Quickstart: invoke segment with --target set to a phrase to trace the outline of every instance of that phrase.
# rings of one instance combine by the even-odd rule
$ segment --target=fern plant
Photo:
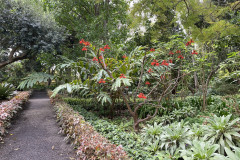
[[[49,79],[53,79],[55,77],[52,75],[40,72],[37,73],[33,73],[24,78],[22,82],[21,82],[18,87],[19,89],[30,88],[34,86],[32,85],[43,82],[47,82]]]
[[[240,130],[240,128],[236,126],[240,119],[238,118],[231,121],[230,122],[231,115],[218,117],[215,115],[210,119],[209,120],[210,126],[208,131],[206,135],[204,137],[205,140],[210,141],[213,143],[219,144],[220,146],[217,152],[223,155],[224,155],[224,148],[232,148],[240,145],[240,134],[238,133]]]

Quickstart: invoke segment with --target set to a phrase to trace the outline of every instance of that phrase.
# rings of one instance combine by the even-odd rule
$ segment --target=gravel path
[[[75,159],[73,147],[63,141],[64,136],[58,134],[59,128],[54,117],[54,111],[53,111],[48,97],[46,92],[34,92],[30,99],[28,104],[26,105],[26,109],[22,112],[12,125],[8,135],[4,137],[4,142],[0,143],[0,160],[73,160]]]

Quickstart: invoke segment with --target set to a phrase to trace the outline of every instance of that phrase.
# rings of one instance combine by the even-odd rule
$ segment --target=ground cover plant
[[[2,136],[7,132],[7,127],[9,127],[10,123],[12,117],[17,114],[18,111],[22,109],[23,105],[27,102],[29,97],[31,93],[30,91],[24,91],[19,93],[14,97],[10,100],[5,102],[2,102],[0,105],[0,140],[2,140]]]
[[[161,119],[161,117],[154,117],[159,119],[152,125],[150,121],[140,132],[136,134],[133,129],[129,131],[129,126],[126,128],[121,128],[120,122],[114,124],[114,119],[110,119],[91,111],[92,110],[86,111],[84,101],[88,103],[89,99],[62,98],[73,107],[72,108],[80,113],[87,121],[91,123],[94,128],[115,144],[121,144],[123,147],[133,159],[159,159],[163,158],[176,159],[183,157],[186,159],[193,159],[197,157],[201,159],[215,158],[216,159],[225,155],[221,148],[227,147],[228,148],[239,147],[238,141],[239,139],[239,119],[229,115],[226,118],[223,114],[220,118],[216,116],[211,117],[211,114],[208,116],[199,115],[199,119],[203,120],[194,120],[190,125],[188,122],[189,118],[184,119],[180,122],[176,122],[176,119],[166,125],[165,120]],[[223,140],[219,143],[219,140],[215,140],[217,137]],[[200,143],[202,148],[197,148]],[[204,148],[205,145],[210,148]],[[86,109],[90,109],[89,105]],[[205,150],[204,154],[201,150]],[[199,156],[198,153],[202,153]]]

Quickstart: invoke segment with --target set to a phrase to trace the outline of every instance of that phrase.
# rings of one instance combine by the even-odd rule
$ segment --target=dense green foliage
[[[1,53],[0,62],[0,66],[1,68],[5,66],[18,60],[26,59],[35,57],[37,53],[46,52],[50,53],[56,49],[59,50],[60,45],[64,39],[63,29],[56,25],[56,24],[49,14],[42,14],[41,11],[43,11],[41,7],[37,7],[37,4],[30,4],[26,2],[21,1],[17,2],[6,0],[0,1],[0,40]]]
[[[214,115],[213,119],[208,117],[204,118],[200,117],[191,124],[189,124],[183,121],[179,122],[175,122],[168,125],[163,125],[164,120],[159,117],[155,117],[153,126],[148,123],[141,131],[139,135],[135,133],[127,126],[131,126],[131,121],[129,125],[127,122],[121,123],[117,120],[110,120],[106,118],[99,118],[104,116],[100,114],[102,109],[98,108],[99,112],[93,109],[97,107],[95,102],[89,99],[85,99],[63,98],[66,102],[70,104],[72,108],[78,111],[86,120],[92,124],[95,129],[115,144],[121,144],[128,153],[131,156],[135,159],[146,159],[148,158],[153,159],[159,157],[168,156],[159,151],[164,150],[175,158],[183,156],[187,159],[193,157],[203,159],[207,159],[211,157],[219,158],[220,154],[214,154],[216,151],[224,156],[224,152],[220,151],[225,148],[231,148],[234,146],[239,146],[239,119],[230,120],[231,115],[218,117]],[[192,102],[195,98],[190,98]],[[198,123],[200,119],[201,123]]]
[[[108,158],[106,154],[112,150],[108,147],[115,146],[111,144],[104,147],[105,139],[101,136],[94,140],[84,138],[93,128],[114,144],[123,146],[128,155],[134,159],[151,159],[155,160],[182,159],[237,159],[239,155],[240,139],[239,131],[240,99],[239,93],[240,89],[240,56],[239,51],[240,37],[240,1],[232,0],[136,0],[5,0],[1,0],[0,8],[0,82],[12,84],[18,89],[32,88],[36,89],[53,88],[52,97],[62,97],[77,113],[64,104],[58,111],[58,119],[67,125],[63,127],[65,133],[74,139],[74,132],[79,129],[72,127],[72,115],[76,114],[90,123],[80,123],[85,126],[86,132],[79,133],[77,141],[81,139],[94,154],[92,158],[100,156],[103,160]],[[10,92],[9,88],[1,86],[0,93],[8,96]],[[87,155],[82,144],[79,150],[87,159],[92,157]],[[118,154],[113,155],[117,157],[124,155],[120,146]],[[69,111],[62,116],[62,109]],[[101,152],[96,152],[100,146]],[[16,63],[12,63],[19,60],[23,60]]]

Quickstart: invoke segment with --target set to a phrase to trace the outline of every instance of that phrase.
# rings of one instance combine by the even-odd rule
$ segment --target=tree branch
[[[27,52],[23,53],[22,55],[15,57],[11,57],[13,58],[9,57],[8,61],[2,62],[0,64],[0,69],[7,65],[19,60],[27,59]]]

